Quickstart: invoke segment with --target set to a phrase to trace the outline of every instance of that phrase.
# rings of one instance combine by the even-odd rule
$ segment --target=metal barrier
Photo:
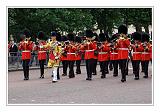
[[[8,55],[8,71],[12,71],[19,70],[23,69],[22,66],[21,52],[9,52]],[[37,52],[32,51],[34,52],[31,53],[31,57],[29,65],[30,65],[30,68],[39,68],[39,63],[38,59]],[[49,54],[47,51],[47,58],[45,63],[45,67],[47,67],[48,62],[49,58]],[[83,61],[83,55],[82,58],[81,65],[84,65],[85,63],[84,59]],[[60,67],[62,65],[60,62]]]

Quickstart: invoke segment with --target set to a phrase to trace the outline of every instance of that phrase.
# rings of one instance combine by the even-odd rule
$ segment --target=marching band
[[[85,37],[87,38],[84,40],[80,37],[76,36],[72,33],[70,33],[66,36],[59,36],[55,31],[51,32],[51,40],[48,42],[44,41],[45,35],[43,31],[38,32],[37,36],[37,40],[35,43],[31,41],[31,35],[29,31],[24,31],[24,35],[25,39],[22,40],[18,46],[19,50],[22,51],[23,70],[24,74],[24,80],[29,80],[29,64],[31,57],[31,52],[34,50],[38,51],[38,58],[40,66],[40,78],[44,78],[45,73],[44,72],[44,64],[47,58],[47,51],[49,51],[49,56],[48,67],[52,69],[52,73],[51,74],[53,83],[57,82],[59,78],[59,68],[61,61],[63,68],[63,72],[62,76],[67,76],[67,70],[69,67],[69,73],[68,78],[74,78],[75,74],[81,74],[81,67],[80,69],[81,60],[83,56],[86,63],[86,80],[92,81],[93,75],[97,74],[96,66],[98,61],[100,66],[101,72],[101,78],[103,79],[107,77],[106,74],[109,74],[109,64],[113,64],[113,76],[116,77],[119,75],[118,72],[119,68],[120,68],[122,79],[121,77],[121,82],[126,82],[126,76],[128,73],[128,63],[130,59],[133,67],[134,80],[139,80],[140,62],[142,66],[142,72],[144,72],[144,78],[148,78],[148,69],[149,61],[152,61],[152,45],[149,34],[143,33],[135,32],[131,35],[132,39],[129,38],[127,34],[127,26],[121,25],[118,29],[118,33],[113,35],[110,39],[108,35],[100,32],[99,36],[94,34],[91,30],[86,30]],[[74,71],[74,64],[76,64],[76,71]]]

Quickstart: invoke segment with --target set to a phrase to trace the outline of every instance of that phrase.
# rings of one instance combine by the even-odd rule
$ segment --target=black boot
[[[144,76],[142,77],[144,78],[148,78],[148,76],[146,75]]]
[[[67,76],[67,74],[63,73],[62,76]]]
[[[104,75],[101,76],[102,80],[103,79],[107,77]]]
[[[125,82],[127,80],[125,79],[121,79],[121,82]]]
[[[44,77],[44,75],[42,75],[39,77],[43,79]]]
[[[134,80],[139,80],[139,77],[135,77]]]

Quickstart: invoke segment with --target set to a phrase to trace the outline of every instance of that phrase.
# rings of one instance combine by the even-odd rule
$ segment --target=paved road
[[[121,83],[120,78],[121,80],[120,74],[117,78],[112,76],[113,72],[111,70],[106,79],[101,79],[100,77],[99,66],[97,66],[98,75],[94,76],[92,81],[85,81],[86,75],[85,65],[81,67],[83,73],[79,75],[76,75],[76,78],[70,79],[66,76],[65,77],[61,77],[60,81],[56,83],[51,83],[51,69],[49,69],[45,70],[45,79],[39,79],[40,70],[31,70],[30,73],[30,80],[26,81],[23,81],[23,73],[22,71],[10,72],[8,74],[8,104],[151,104],[152,102],[152,79],[151,74],[152,72],[151,65],[150,63],[149,70],[149,78],[147,79],[141,78],[143,77],[143,73],[140,74],[140,80],[134,80],[134,76],[132,74],[132,69],[130,64],[129,67],[129,76],[127,76],[127,82],[123,83]],[[60,73],[62,73],[62,68],[60,68]]]

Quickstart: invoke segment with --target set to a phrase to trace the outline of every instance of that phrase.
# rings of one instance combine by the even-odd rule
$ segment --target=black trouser
[[[81,60],[76,60],[76,72],[77,74],[81,74],[80,63],[81,65]]]
[[[129,60],[127,60],[126,65],[126,75],[128,75],[128,68]]]
[[[103,78],[104,77],[106,77],[106,67],[107,63],[106,65],[107,61],[100,61],[99,64],[100,62],[100,66]]]
[[[113,75],[117,76],[118,74],[118,60],[113,60],[109,61],[113,64],[114,72],[113,70]]]
[[[140,66],[139,68],[140,60],[132,60],[133,72],[134,73],[136,78],[139,78],[139,70]]]
[[[69,78],[71,78],[75,77],[74,72],[74,62],[76,61],[68,61],[69,65]]]
[[[109,61],[106,61],[105,65],[106,64],[104,67],[105,67],[105,71],[108,75],[109,74],[108,65],[109,65]]]
[[[92,59],[93,61],[93,69],[92,73],[95,74],[97,74],[96,70],[97,64],[97,59]]]
[[[144,71],[144,61],[141,61],[141,67],[143,73]]]
[[[87,59],[86,62],[86,66],[87,74],[87,78],[92,78],[92,76],[94,65],[94,59]]]
[[[121,59],[120,61],[119,59],[120,70],[121,68],[122,79],[126,80],[126,76],[127,72],[126,70],[127,64],[127,59]]]
[[[41,76],[45,75],[44,74],[44,66],[45,60],[39,60],[40,68]]]
[[[30,59],[26,59],[28,60],[23,60],[23,64],[22,67],[23,65],[24,78],[25,79],[29,79],[29,65]]]
[[[57,69],[57,79],[60,80],[59,70],[59,66]]]
[[[147,61],[141,61],[142,64],[143,62],[142,67],[143,69],[144,67],[144,72],[145,76],[149,77],[148,76],[148,72],[149,60],[145,60]]]
[[[111,60],[109,63],[109,68],[111,72],[113,68],[112,64],[113,66],[113,62]]]
[[[68,62],[67,60],[63,60],[62,62],[63,68],[63,74],[67,75]]]

